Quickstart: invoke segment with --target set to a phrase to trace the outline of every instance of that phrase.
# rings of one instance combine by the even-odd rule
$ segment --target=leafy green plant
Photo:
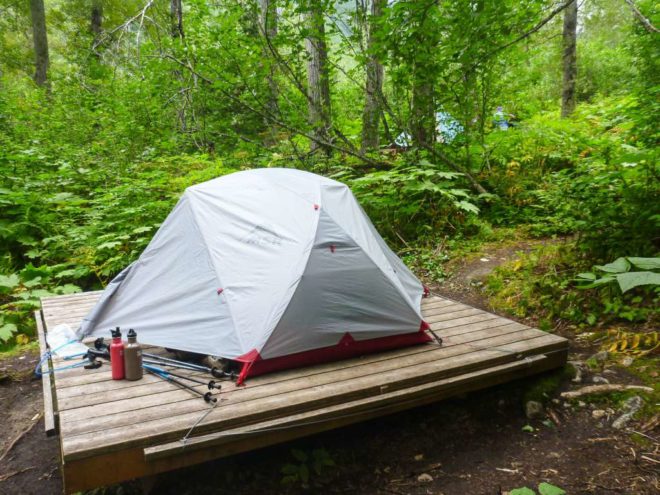
[[[296,462],[286,464],[282,467],[281,472],[283,476],[281,480],[282,484],[294,484],[299,483],[303,485],[307,485],[312,475],[321,476],[326,473],[329,467],[334,467],[335,463],[329,454],[325,449],[313,449],[310,454],[298,449],[292,449],[291,454]]]
[[[610,285],[605,284],[601,290],[595,295],[578,288],[569,274],[580,270],[586,262],[575,243],[569,242],[539,247],[513,261],[498,267],[486,280],[486,289],[491,305],[495,308],[520,317],[532,316],[539,318],[539,325],[545,329],[551,328],[560,320],[576,325],[586,325],[591,326],[621,320],[632,322],[653,324],[658,315],[656,308],[660,295],[656,289],[641,287],[629,293],[622,294],[614,278]]]
[[[538,485],[538,491],[539,495],[566,495],[566,491],[554,485],[544,482],[543,482]],[[516,488],[510,491],[509,490],[509,495],[538,495],[534,490],[527,487],[522,487],[520,488]]]
[[[593,267],[594,271],[590,272],[584,272],[577,275],[578,287],[582,289],[588,289],[600,287],[605,285],[618,284],[622,294],[634,288],[647,285],[656,286],[660,286],[660,258],[621,257],[606,265],[597,265]]]
[[[447,171],[425,159],[415,162],[402,159],[391,169],[371,172],[356,178],[345,174],[340,174],[335,177],[348,181],[358,199],[373,219],[380,231],[387,235],[394,241],[408,237],[413,239],[423,235],[456,229],[469,216],[476,215],[479,211],[472,196],[460,183],[461,174]]]
[[[13,339],[20,344],[27,344],[28,336],[34,333],[33,324],[33,311],[40,308],[40,299],[49,296],[74,293],[81,291],[78,286],[71,284],[53,285],[52,269],[48,267],[37,267],[29,264],[17,273],[0,274],[0,332],[0,345],[9,343]]]

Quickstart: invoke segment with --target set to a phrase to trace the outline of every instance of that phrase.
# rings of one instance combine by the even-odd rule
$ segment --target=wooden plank
[[[430,315],[424,319],[430,325],[441,322],[453,320],[465,317],[486,314],[486,313],[480,310],[473,308],[467,307],[454,310],[454,306],[450,307],[451,311],[444,311]],[[441,308],[443,310],[446,308]]]
[[[420,399],[399,402],[387,408],[375,409],[371,412],[360,415],[343,415],[334,420],[290,429],[275,430],[266,435],[259,435],[219,446],[189,452],[185,454],[147,462],[144,456],[143,449],[138,447],[78,460],[64,462],[65,493],[71,493],[103,485],[107,485],[128,479],[165,472],[206,461],[232,455],[283,442],[383,415],[431,403],[449,397],[449,392],[440,392]],[[483,376],[457,387],[457,393],[463,393],[532,374],[562,365],[559,355],[555,355],[535,367],[520,370],[515,374],[489,374],[486,369]]]
[[[284,371],[250,379],[249,388],[253,391],[256,387],[269,385],[273,383],[280,383],[286,380],[307,378],[313,375],[328,373],[337,369],[344,369],[368,364],[398,357],[433,351],[438,348],[434,345],[424,345],[382,353],[369,355],[364,357],[294,370]],[[111,380],[107,368],[103,377],[90,377],[94,379],[93,383],[88,375],[80,376],[67,380],[68,387],[61,387],[62,377],[58,378],[58,399],[80,396],[87,396],[87,400],[97,402],[101,399],[96,398],[94,394],[117,389],[128,389],[134,387],[144,387],[145,383],[154,383],[158,379],[147,374],[142,381],[130,382]],[[506,333],[513,330],[529,328],[523,325],[509,323],[503,328],[492,327],[491,332],[496,330],[500,333]],[[498,322],[491,320],[463,327],[466,331],[471,328],[475,331],[485,329]],[[224,382],[224,391],[230,391],[236,386],[230,382]],[[202,373],[192,373],[191,375],[204,379],[208,379],[209,375]],[[470,336],[470,342],[488,334]],[[83,381],[89,386],[80,388]],[[452,330],[458,334],[458,328]],[[82,371],[82,373],[89,373],[89,371]],[[128,396],[124,393],[122,397]],[[506,323],[506,319],[501,321]],[[66,406],[60,408],[70,408]]]
[[[150,447],[144,448],[145,460],[149,461],[183,452],[187,453],[211,446],[221,445],[257,434],[268,433],[274,429],[300,427],[313,422],[330,421],[341,415],[369,412],[376,407],[381,408],[402,401],[413,400],[431,392],[435,394],[442,390],[453,390],[456,386],[477,378],[504,373],[509,373],[536,366],[542,361],[547,360],[547,355],[538,355],[527,359],[492,367],[477,371],[398,391],[317,410],[307,413],[290,415],[286,417],[220,432],[197,436],[190,438],[184,443],[180,440]]]
[[[445,330],[453,327],[466,325],[471,323],[475,323],[487,320],[503,320],[508,322],[512,322],[512,320],[507,320],[496,315],[484,312],[480,312],[471,316],[466,316],[450,320],[446,320],[433,322],[428,322],[432,330],[437,331]],[[440,333],[441,337],[445,333]]]
[[[300,379],[322,373],[328,373],[341,368],[347,368],[420,353],[434,350],[437,346],[433,343],[426,345],[413,346],[360,357],[297,369],[278,372],[252,378],[249,382],[249,387],[253,389],[259,386],[264,386],[292,379]],[[90,376],[90,370],[72,370],[74,376],[65,379],[61,376],[56,377],[58,392],[58,400],[83,395],[90,395],[105,391],[129,388],[161,380],[151,375],[145,375],[142,380],[133,382],[112,380],[106,367],[104,376]],[[489,328],[493,331],[499,326],[511,325],[510,321],[502,319],[490,319],[481,322],[455,327],[443,332],[443,337],[465,334]],[[191,372],[190,376],[201,378],[209,378],[209,374]],[[234,384],[230,382],[223,382],[224,391],[233,390]],[[519,323],[521,328],[529,328]]]
[[[312,368],[306,368],[290,374],[290,380],[283,376],[273,382],[277,388],[273,389],[272,385],[267,388],[258,384],[237,388],[232,382],[226,382],[221,394],[224,398],[232,391],[240,392],[240,399],[245,400],[281,393],[291,390],[298,390],[325,382],[357,379],[361,376],[400,368],[411,365],[418,366],[450,355],[450,349],[461,344],[469,344],[463,347],[464,352],[472,352],[475,348],[469,343],[477,343],[481,340],[490,338],[491,343],[493,335],[490,329],[452,337],[447,337],[444,346],[424,346],[426,351],[388,359],[342,361],[343,366],[326,367],[325,371],[317,371]],[[123,387],[119,390],[101,390],[94,394],[79,395],[65,399],[59,398],[58,405],[61,412],[76,408],[91,406],[97,409],[88,412],[98,420],[100,416],[115,413],[114,409],[108,407],[109,403],[126,399],[133,399],[134,404],[125,403],[125,410],[134,410],[147,405],[152,401],[172,404],[174,397],[146,397],[163,392],[170,392],[178,388],[161,380],[161,384],[151,382],[131,387]],[[511,335],[507,340],[513,342],[525,338],[524,331],[530,336],[536,336],[538,331],[529,329],[522,324],[510,324],[500,329],[498,335]],[[62,421],[78,421],[78,417]],[[190,394],[180,394],[180,397],[186,397]],[[64,417],[69,417],[67,412]]]
[[[442,322],[432,325],[432,328],[443,331],[439,334],[444,337],[484,329],[482,328],[501,326],[512,323],[512,321],[488,313],[449,322]],[[97,383],[111,380],[108,368],[103,367],[96,370],[67,370],[57,374],[56,381],[58,390],[69,387],[78,387],[87,383]],[[358,360],[364,363],[374,360],[388,359],[397,356],[406,355],[428,350],[428,346],[419,345],[351,359],[325,364],[321,369],[317,366],[305,368],[305,370],[319,370],[319,372],[325,372],[353,365]],[[280,381],[290,374],[298,376],[306,371],[297,369],[287,372],[280,372],[267,375],[269,377],[274,377],[271,381]],[[266,377],[255,377],[250,380],[250,384],[263,381]]]
[[[355,380],[362,376],[410,366],[420,366],[426,363],[475,351],[475,345],[482,347],[494,343],[502,344],[521,340],[539,335],[538,331],[527,328],[519,324],[511,324],[501,328],[496,339],[488,329],[458,337],[456,342],[449,340],[445,346],[425,346],[427,352],[405,355],[390,359],[383,359],[366,362],[355,360],[351,365],[347,363],[330,371],[321,371],[310,373],[314,368],[307,368],[298,371],[306,374],[302,376],[293,372],[289,374],[289,378],[282,376],[279,380],[275,378],[267,387],[257,382],[253,387],[252,382],[244,387],[236,387],[232,382],[226,382],[221,394],[226,399],[231,392],[241,393],[237,401],[252,399],[315,386],[319,384],[344,380]],[[173,394],[163,397],[149,397],[163,390],[170,391],[174,390],[170,384],[166,387],[157,387],[157,382],[128,388],[118,395],[116,390],[102,391],[95,395],[75,396],[59,403],[60,411],[63,415],[63,422],[78,421],[84,419],[65,411],[90,405],[95,409],[90,411],[86,408],[87,413],[92,414],[97,422],[101,416],[148,407],[152,401],[155,405],[162,403],[171,403],[175,400]],[[121,406],[109,404],[125,398],[134,399],[131,404],[125,400]],[[188,398],[189,394],[178,394],[182,398]]]
[[[557,337],[542,335],[528,340],[432,362],[422,368],[412,367],[375,374],[352,381],[326,384],[298,391],[270,396],[261,400],[259,409],[255,410],[254,406],[250,401],[216,408],[198,427],[200,432],[225,429],[275,418],[288,414],[296,413],[367,397],[381,395],[384,386],[393,391],[447,377],[458,373],[464,373],[509,362],[514,355],[523,356],[565,350],[565,341],[557,342]],[[179,435],[197,419],[197,413],[152,421],[144,421],[130,429],[128,439],[126,428],[122,427],[69,437],[63,435],[62,442],[65,460],[85,457],[123,448],[171,438]]]
[[[101,295],[103,291],[99,290],[100,291],[91,291],[71,294],[54,296],[42,298],[42,302],[48,305],[52,304],[56,304],[76,301],[83,300],[97,300]]]
[[[421,307],[422,311],[436,307],[440,307],[448,305],[455,304],[455,302],[449,300],[438,298],[428,298],[426,299],[422,299]]]
[[[47,436],[52,436],[57,434],[57,424],[55,414],[56,409],[54,403],[53,385],[51,380],[52,376],[50,372],[52,368],[50,358],[43,362],[41,367],[42,377],[42,384],[44,408],[44,421],[45,431]],[[37,330],[40,352],[40,356],[44,356],[48,350],[44,327],[40,312],[35,310],[34,315]]]

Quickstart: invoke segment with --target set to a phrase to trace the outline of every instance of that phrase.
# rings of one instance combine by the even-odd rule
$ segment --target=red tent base
[[[246,378],[284,369],[289,369],[345,359],[365,354],[377,352],[429,342],[433,339],[426,331],[429,327],[427,323],[422,321],[419,331],[411,333],[395,335],[365,340],[355,341],[348,331],[336,345],[268,359],[263,359],[256,349],[235,359],[236,361],[244,363],[237,381],[238,386],[243,384]]]

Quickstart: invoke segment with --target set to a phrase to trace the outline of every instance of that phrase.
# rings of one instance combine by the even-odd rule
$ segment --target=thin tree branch
[[[648,18],[644,16],[641,12],[636,6],[632,0],[624,0],[626,4],[630,7],[634,15],[644,27],[647,31],[656,33],[660,32],[651,22]]]
[[[544,26],[576,0],[569,0],[562,4],[561,4],[556,8],[545,18],[535,25],[533,28],[519,36],[513,40],[497,47],[485,55],[484,59],[490,58],[494,54],[511,46],[519,42],[537,32]]]
[[[223,89],[214,86],[215,89],[231,100],[257,115],[283,128],[313,141],[322,146],[325,146],[354,157],[372,166],[377,167],[383,165],[383,161],[378,162],[367,157],[356,151],[339,146],[336,144],[313,135],[302,130],[296,128],[278,118],[266,109],[262,110],[256,108],[238,97]],[[197,76],[201,80],[208,84],[213,85],[216,81],[205,76],[197,72],[190,64],[178,59],[170,54],[163,54],[163,57],[173,61]]]

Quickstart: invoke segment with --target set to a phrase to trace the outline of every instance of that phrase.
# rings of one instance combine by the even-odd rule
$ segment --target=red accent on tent
[[[317,210],[319,209],[319,205],[318,204],[314,204],[314,209]]]
[[[334,253],[336,248],[335,247],[334,245],[330,245],[330,250],[333,254]]]
[[[221,288],[218,288],[217,290],[217,294],[220,295],[223,291],[225,289]]]
[[[432,341],[432,337],[425,332],[430,326],[423,320],[417,332],[402,334],[357,341],[347,332],[336,345],[301,352],[268,359],[263,359],[256,348],[234,360],[244,363],[240,374],[237,380],[237,385],[242,385],[247,377],[255,376],[279,370],[295,368],[332,361],[340,360],[365,354],[399,348]]]
[[[425,285],[423,285],[423,297],[428,297],[430,294],[430,289]]]

